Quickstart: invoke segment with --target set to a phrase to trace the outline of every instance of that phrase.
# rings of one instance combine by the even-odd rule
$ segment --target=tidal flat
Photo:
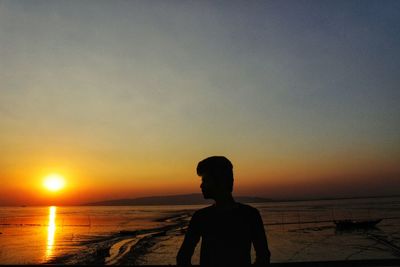
[[[188,223],[193,212],[205,205],[176,205],[174,206],[82,206],[60,207],[0,207],[0,264],[37,264],[46,263],[69,264],[143,265],[175,265],[175,256],[182,242]],[[259,209],[263,219],[272,256],[271,262],[286,262],[346,260],[391,259],[400,258],[400,197],[325,200],[278,202],[249,204]],[[384,219],[375,227],[367,229],[337,230],[333,220],[352,219],[367,220],[375,218]],[[193,264],[199,264],[199,245],[192,259]]]

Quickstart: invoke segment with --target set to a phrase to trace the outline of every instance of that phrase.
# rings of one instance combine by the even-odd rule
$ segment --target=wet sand
[[[52,259],[48,264],[86,265],[98,264],[101,265],[134,265],[147,264],[146,255],[150,252],[150,248],[154,249],[155,245],[167,240],[173,236],[180,236],[182,237],[192,214],[191,211],[177,213],[171,216],[166,217],[156,220],[159,222],[166,223],[167,225],[150,229],[130,231],[128,230],[123,230],[118,233],[105,237],[94,238],[89,241],[82,242],[78,244],[81,248],[78,253],[71,255],[64,255]]]
[[[57,257],[48,263],[52,264],[85,265],[89,264],[110,265],[174,265],[176,254],[183,240],[184,234],[193,211],[185,211],[157,220],[168,225],[160,227],[134,231],[124,230],[110,236],[96,238],[78,245],[82,248],[76,254]],[[270,248],[274,256],[274,262],[306,262],[319,256],[328,261],[343,260],[354,260],[400,258],[400,248],[396,242],[383,234],[378,228],[370,231],[336,232],[332,224],[326,223],[318,226],[314,224],[300,228],[290,225],[285,227],[293,227],[280,231],[274,230],[268,233],[268,239],[276,245]],[[199,245],[197,247],[192,260],[192,264],[199,264]],[[308,239],[299,238],[306,235]],[[341,258],[337,255],[347,255]],[[251,255],[254,259],[254,250]],[[283,227],[281,226],[269,226],[273,227]]]
[[[175,265],[177,252],[182,243],[185,231],[192,213],[203,206],[136,207],[58,207],[54,232],[50,232],[49,207],[27,208],[0,208],[0,233],[0,264],[64,264],[147,265]],[[263,203],[254,205],[261,213],[266,229],[272,255],[271,262],[276,263],[359,260],[382,259],[400,259],[400,198],[390,199],[341,200],[280,203]],[[335,219],[378,217],[385,219],[372,229],[351,231],[337,231],[331,217]],[[192,258],[192,264],[199,264],[199,245]]]

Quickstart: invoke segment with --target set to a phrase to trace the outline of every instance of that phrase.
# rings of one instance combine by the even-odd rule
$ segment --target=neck
[[[217,208],[226,209],[232,208],[234,206],[235,202],[233,198],[231,193],[227,193],[229,194],[217,196],[214,200],[215,200],[215,204]]]

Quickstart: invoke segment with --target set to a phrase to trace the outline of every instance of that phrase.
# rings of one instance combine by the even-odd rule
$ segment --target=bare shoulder
[[[237,202],[237,206],[240,210],[242,212],[246,214],[246,215],[250,215],[255,216],[260,214],[257,208],[250,206],[250,205]]]
[[[209,216],[210,212],[211,214],[215,208],[215,206],[213,205],[209,205],[211,206],[208,206],[204,208],[198,209],[200,210],[195,211],[192,217],[195,217],[200,218]]]

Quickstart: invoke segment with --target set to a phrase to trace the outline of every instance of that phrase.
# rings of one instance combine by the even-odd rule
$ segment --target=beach
[[[81,206],[69,207],[0,207],[0,264],[39,264],[43,263],[66,264],[144,265],[173,265],[189,221],[194,211],[205,206],[199,205],[177,206],[124,206],[102,207]],[[272,256],[271,261],[277,263],[292,262],[350,260],[387,259],[400,259],[400,197],[382,198],[274,202],[249,204],[259,209],[263,219]],[[346,219],[366,219],[375,217],[384,218],[374,229],[357,229],[350,231],[340,231],[336,229],[333,220]],[[195,264],[199,264],[199,245],[191,261]]]

